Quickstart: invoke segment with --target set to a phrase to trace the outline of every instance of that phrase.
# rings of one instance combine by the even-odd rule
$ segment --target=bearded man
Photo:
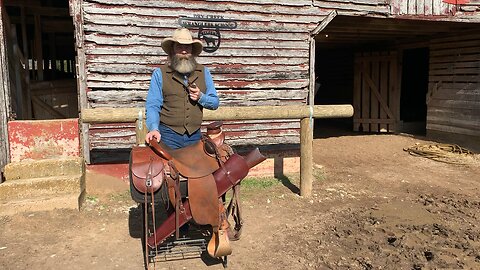
[[[164,143],[173,149],[180,148],[195,143],[201,139],[200,127],[203,117],[203,108],[214,110],[218,108],[219,101],[212,77],[208,68],[196,62],[196,58],[201,52],[203,48],[201,41],[192,39],[190,31],[185,28],[176,29],[171,38],[165,38],[162,42],[161,47],[168,55],[168,63],[153,71],[146,101],[146,124],[149,131],[146,136],[146,142],[155,139]]]

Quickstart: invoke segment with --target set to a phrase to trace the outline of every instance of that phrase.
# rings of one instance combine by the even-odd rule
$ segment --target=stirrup
[[[207,247],[208,254],[212,257],[216,258],[226,256],[232,254],[232,248],[231,248],[228,235],[227,230],[218,230],[218,232],[213,232],[212,238],[210,240]]]

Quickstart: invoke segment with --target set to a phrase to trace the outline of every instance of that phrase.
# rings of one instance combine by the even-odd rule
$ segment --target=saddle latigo
[[[244,157],[234,153],[228,145],[224,143],[225,136],[221,129],[221,122],[214,122],[207,127],[207,133],[199,143],[179,149],[172,150],[160,143],[153,141],[151,147],[136,147],[132,150],[130,167],[132,198],[139,203],[154,204],[156,195],[160,192],[163,187],[167,187],[170,200],[175,207],[175,211],[147,238],[147,243],[151,248],[155,248],[173,234],[179,239],[179,227],[192,219],[197,223],[202,225],[211,224],[213,229],[212,237],[207,248],[208,253],[213,257],[219,257],[231,254],[228,235],[236,241],[239,237],[242,223],[241,216],[239,212],[233,214],[236,223],[233,231],[229,229],[223,202],[220,198],[229,190],[234,189],[234,204],[239,202],[236,191],[241,180],[246,177],[250,169],[266,159],[257,148]],[[187,179],[188,194],[182,194],[181,189],[186,185],[179,179]],[[235,210],[239,211],[240,205],[234,205]],[[143,153],[144,157],[137,159]]]

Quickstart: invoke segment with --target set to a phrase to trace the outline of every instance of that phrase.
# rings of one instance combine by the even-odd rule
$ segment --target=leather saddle
[[[211,142],[202,140],[192,145],[177,149],[172,149],[170,148],[162,142],[158,143],[156,140],[150,142],[150,145],[153,151],[162,158],[171,163],[176,169],[181,176],[188,178],[199,178],[211,174],[219,168],[219,164],[214,152],[212,153],[208,153],[209,149],[208,148]]]
[[[149,147],[133,147],[131,153],[131,171],[133,184],[137,190],[143,193],[151,193],[157,191],[161,186],[166,176],[165,169],[169,169],[170,173],[177,173],[186,178],[199,178],[208,176],[220,168],[219,162],[216,153],[218,144],[223,144],[223,139],[221,138],[214,140],[204,137],[205,138],[192,145],[182,148],[176,149],[172,149],[162,142],[158,142],[154,140],[151,141]]]
[[[231,250],[226,231],[228,224],[226,220],[222,201],[218,199],[217,185],[213,173],[219,169],[227,158],[228,153],[221,147],[224,141],[224,136],[220,129],[221,123],[215,122],[207,127],[207,133],[199,142],[183,148],[172,149],[163,143],[152,140],[148,147],[133,147],[132,152],[131,170],[133,184],[138,191],[152,194],[162,187],[164,180],[166,180],[170,200],[175,208],[176,222],[176,237],[179,238],[178,223],[179,217],[183,212],[183,197],[180,191],[180,177],[187,180],[188,190],[188,199],[193,219],[197,224],[206,225],[211,225],[213,229],[213,234],[207,249],[209,254],[213,257],[225,256],[231,254]]]

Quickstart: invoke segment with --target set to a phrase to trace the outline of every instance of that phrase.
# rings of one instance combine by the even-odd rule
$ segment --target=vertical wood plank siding
[[[437,16],[454,15],[459,20],[465,19],[471,22],[480,20],[479,18],[472,17],[472,13],[480,11],[480,0],[390,0],[391,11],[391,15],[407,15],[430,16]]]
[[[221,30],[221,44],[219,49],[212,53],[203,52],[199,58],[199,62],[207,65],[211,70],[221,101],[221,106],[288,105],[306,103],[309,85],[309,33],[333,9],[342,9],[348,14],[387,13],[389,8],[381,1],[341,1],[238,0],[228,1],[217,0],[195,1],[113,0],[83,0],[84,20],[84,45],[86,60],[86,82],[89,107],[143,107],[153,69],[163,63],[167,57],[160,47],[161,41],[179,27],[178,19],[182,16],[198,16],[219,15],[236,22],[237,28],[229,30]],[[231,144],[256,143],[299,143],[299,122],[290,120],[271,121],[234,121],[226,123],[225,127]],[[135,143],[133,125],[92,125],[90,131],[90,148],[112,148],[129,147]],[[192,29],[193,35],[197,35],[199,29]]]
[[[436,15],[446,15],[451,14],[456,11],[457,5],[447,3],[450,1],[438,0],[391,0],[391,15],[423,15],[427,16]]]
[[[430,47],[430,58],[429,91],[427,97],[428,112],[427,113],[427,130],[461,134],[480,137],[480,34],[469,35],[439,39],[433,41]]]

